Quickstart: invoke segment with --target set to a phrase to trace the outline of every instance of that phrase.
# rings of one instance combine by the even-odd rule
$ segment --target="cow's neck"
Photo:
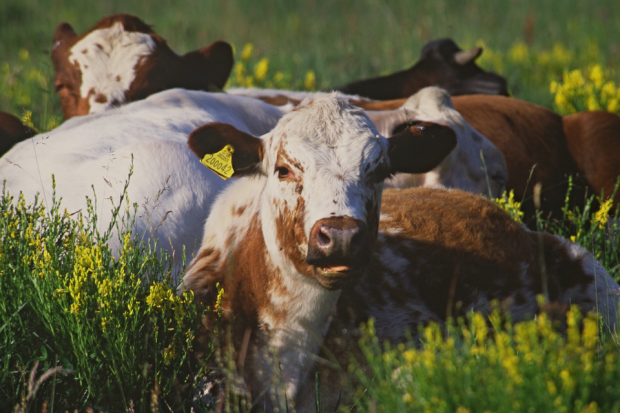
[[[259,321],[269,333],[269,343],[271,348],[276,350],[279,356],[281,369],[286,388],[287,397],[294,399],[299,389],[303,384],[318,352],[322,341],[330,325],[332,312],[340,295],[340,291],[330,291],[321,286],[316,280],[299,272],[296,265],[286,253],[286,247],[274,217],[275,209],[262,206],[261,214],[262,237],[264,241],[266,269],[270,277],[266,290],[270,305],[259,311]]]

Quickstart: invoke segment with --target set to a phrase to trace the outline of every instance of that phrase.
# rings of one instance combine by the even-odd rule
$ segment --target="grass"
[[[128,232],[121,232],[122,248],[116,255],[107,247],[108,232],[99,235],[91,203],[87,213],[73,217],[63,210],[59,201],[53,200],[49,208],[37,200],[30,204],[3,191],[0,201],[0,237],[3,241],[0,253],[0,411],[11,411],[17,403],[26,411],[33,406],[38,412],[45,400],[56,404],[57,411],[88,406],[108,411],[112,409],[125,411],[133,405],[134,411],[146,411],[154,398],[162,404],[178,408],[186,406],[189,401],[187,384],[200,372],[202,363],[196,360],[191,350],[198,326],[199,314],[190,291],[179,297],[172,279],[172,262],[166,254],[158,255],[155,247],[131,239]],[[62,365],[60,373],[43,382],[36,397],[26,379],[31,371],[45,372]]]
[[[291,79],[280,86],[298,87],[303,85],[307,72],[312,69],[316,77],[316,87],[320,89],[365,77],[388,73],[408,67],[417,60],[421,48],[426,41],[442,37],[452,37],[463,47],[471,47],[482,41],[488,48],[479,60],[484,68],[498,71],[508,78],[511,91],[516,97],[553,108],[553,96],[549,91],[550,81],[561,81],[564,70],[585,69],[597,63],[610,70],[610,79],[619,83],[620,40],[620,4],[613,0],[590,2],[567,0],[539,2],[534,0],[504,1],[486,0],[452,1],[446,0],[413,2],[405,0],[382,2],[374,0],[328,2],[267,0],[260,2],[233,0],[226,2],[191,0],[181,3],[164,0],[156,4],[147,0],[108,0],[100,2],[82,2],[75,0],[5,0],[0,8],[0,109],[21,116],[26,109],[32,111],[34,124],[44,131],[62,120],[58,98],[53,92],[52,69],[48,58],[54,28],[62,21],[70,22],[78,33],[85,31],[104,15],[121,12],[136,14],[149,23],[180,53],[196,49],[218,39],[224,39],[237,46],[237,57],[245,43],[253,43],[255,56],[269,58],[270,78],[280,71]],[[511,52],[514,46],[524,44],[528,50],[527,58]]]
[[[513,96],[565,113],[597,108],[618,112],[620,73],[620,3],[613,0],[590,2],[571,0],[541,2],[528,0],[506,2],[490,0],[412,2],[395,0],[388,3],[373,0],[329,2],[266,0],[159,2],[146,1],[6,0],[0,3],[0,110],[29,118],[40,131],[52,129],[62,122],[59,100],[53,90],[53,73],[49,56],[53,31],[60,22],[69,21],[80,34],[105,15],[120,12],[136,14],[149,23],[181,54],[221,38],[235,45],[236,64],[229,85],[315,90],[410,67],[425,41],[450,36],[463,47],[486,46],[478,64],[506,76]],[[0,411],[11,411],[17,404],[25,411],[60,411],[90,407],[105,411],[165,411],[170,408],[188,411],[191,389],[183,385],[204,372],[204,363],[195,358],[192,351],[199,315],[189,295],[176,297],[170,259],[156,253],[156,246],[142,244],[121,233],[124,247],[116,256],[105,246],[106,234],[97,233],[94,213],[68,217],[58,201],[44,206],[40,200],[13,199],[4,191],[0,200],[0,328]],[[490,331],[477,314],[467,322],[455,321],[442,336],[434,325],[421,331],[421,342],[390,348],[376,342],[371,323],[362,342],[369,368],[351,367],[350,376],[360,384],[356,398],[341,402],[341,408],[363,411],[501,412],[518,411],[618,411],[620,368],[616,332],[597,335],[601,327],[596,318],[579,316],[574,310],[568,316],[565,335],[553,333],[553,322],[544,315],[514,327],[492,314]],[[620,277],[618,213],[603,198],[597,202],[605,207],[594,214],[591,199],[583,211],[566,209],[561,221],[538,221],[541,229],[575,240],[594,254],[617,281]],[[238,379],[232,357],[216,358],[231,384]],[[498,203],[518,220],[520,205],[509,195]],[[227,410],[247,410],[249,405],[228,400]],[[230,398],[238,397],[227,387]]]

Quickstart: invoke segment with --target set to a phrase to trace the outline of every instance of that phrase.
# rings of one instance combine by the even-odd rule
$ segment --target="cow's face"
[[[56,74],[55,87],[60,97],[65,118],[99,112],[132,101],[143,99],[154,93],[176,87],[209,90],[221,89],[225,84],[233,64],[232,50],[226,42],[216,42],[205,48],[180,56],[170,49],[164,40],[152,31],[150,27],[134,16],[120,14],[104,18],[90,30],[78,37],[69,24],[63,23],[58,26],[53,38],[52,58]]]
[[[483,49],[479,47],[468,50],[462,50],[452,39],[440,39],[426,44],[422,49],[420,59],[415,66],[424,73],[432,74],[433,80],[429,85],[439,85],[453,95],[480,94],[491,94],[508,95],[506,79],[492,72],[486,72],[475,63],[476,58],[482,53]]]
[[[380,135],[362,110],[351,105],[337,94],[321,94],[311,100],[306,101],[280,120],[276,128],[261,140],[240,132],[228,125],[212,124],[201,127],[190,134],[189,145],[199,157],[220,151],[227,143],[234,147],[233,166],[237,173],[259,172],[267,176],[261,199],[261,214],[263,233],[270,256],[276,265],[287,272],[317,279],[324,287],[331,289],[341,288],[344,281],[354,278],[368,262],[377,233],[383,180],[395,172],[425,172],[437,165],[456,145],[455,133],[449,128],[435,124],[425,123],[388,139]]]

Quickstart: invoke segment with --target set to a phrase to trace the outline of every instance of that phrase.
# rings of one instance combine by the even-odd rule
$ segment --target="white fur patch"
[[[149,34],[125,31],[122,23],[118,22],[108,28],[95,30],[73,46],[68,60],[77,63],[82,73],[81,96],[88,99],[90,106],[89,113],[96,113],[104,111],[111,106],[114,102],[123,103],[125,99],[125,93],[129,88],[135,78],[135,68],[143,57],[151,54],[156,49],[156,44]],[[105,96],[106,102],[95,102],[97,95]]]

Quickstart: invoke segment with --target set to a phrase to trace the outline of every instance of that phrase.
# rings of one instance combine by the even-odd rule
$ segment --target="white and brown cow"
[[[231,46],[224,41],[217,41],[201,49],[180,56],[169,47],[165,40],[137,17],[125,14],[116,14],[104,18],[89,30],[78,36],[68,23],[61,23],[54,32],[51,56],[56,74],[55,87],[60,97],[65,120],[75,116],[97,113],[130,102],[143,99],[157,92],[174,88],[211,91],[221,90],[228,79],[234,61]]]
[[[462,190],[495,198],[500,197],[505,190],[508,177],[506,162],[501,151],[481,133],[472,127],[454,107],[450,96],[446,90],[436,87],[428,87],[422,89],[405,101],[396,109],[384,111],[367,110],[366,113],[383,136],[389,136],[408,126],[423,122],[432,122],[448,126],[457,134],[457,147],[433,170],[423,174],[398,174],[385,182],[385,188],[406,188],[419,186],[430,187],[439,185]]]
[[[208,218],[200,251],[187,269],[181,288],[191,288],[200,302],[214,309],[219,284],[224,290],[222,305],[225,319],[230,323],[234,348],[244,354],[243,371],[253,401],[270,412],[283,405],[305,412],[315,409],[313,370],[320,370],[322,406],[332,412],[343,389],[335,363],[346,367],[356,348],[356,332],[359,324],[374,316],[379,340],[403,341],[405,332],[430,321],[443,322],[449,315],[488,309],[492,299],[505,300],[515,321],[521,320],[537,312],[536,296],[547,291],[550,300],[579,305],[584,311],[598,310],[609,324],[614,327],[619,287],[587,251],[558,237],[531,232],[520,226],[489,200],[462,191],[429,188],[382,191],[384,178],[398,172],[424,172],[436,166],[457,144],[453,130],[428,122],[407,129],[387,139],[380,135],[365,113],[337,94],[319,94],[282,118],[273,130],[260,139],[223,124],[208,124],[191,133],[188,144],[199,158],[232,145],[234,170],[242,177],[219,195]],[[543,288],[538,246],[544,253],[547,283]],[[201,341],[207,339],[211,325],[207,317]],[[274,374],[281,377],[282,385],[272,392]]]
[[[29,203],[38,192],[42,201],[51,202],[53,194],[62,199],[62,206],[71,213],[88,210],[86,197],[93,199],[92,209],[98,216],[97,230],[103,234],[109,227],[112,220],[112,207],[122,201],[126,181],[132,164],[133,172],[124,200],[130,205],[135,202],[139,205],[133,232],[136,237],[146,240],[160,239],[158,246],[175,255],[176,263],[181,264],[181,253],[185,246],[189,256],[202,236],[202,226],[217,193],[232,181],[225,181],[203,166],[187,147],[187,135],[196,128],[209,122],[225,122],[249,133],[262,134],[272,129],[283,113],[280,109],[253,99],[217,93],[173,89],[152,95],[143,100],[101,113],[71,119],[52,131],[40,134],[16,145],[0,158],[0,185],[4,183],[11,194],[23,193]],[[121,247],[115,226],[109,245],[116,251]],[[124,206],[120,215],[124,215]]]

